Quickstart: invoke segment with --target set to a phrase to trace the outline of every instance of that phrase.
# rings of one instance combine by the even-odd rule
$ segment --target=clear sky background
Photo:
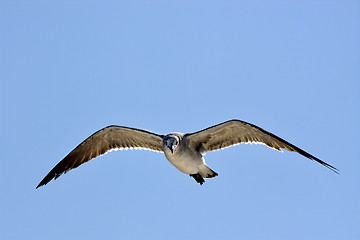
[[[0,5],[0,52],[1,110],[0,239],[282,239],[360,239],[360,148],[358,139],[360,132],[360,1],[96,1],[13,1],[1,0]],[[340,169],[340,175],[298,154],[289,152],[280,153],[261,145],[242,145],[206,154],[207,164],[220,175],[200,186],[193,179],[174,168],[162,154],[146,151],[120,151],[101,156],[36,190],[36,185],[59,161],[84,139],[99,129],[112,124],[141,128],[163,134],[174,131],[193,132],[230,119],[240,119],[253,123],[283,138]]]

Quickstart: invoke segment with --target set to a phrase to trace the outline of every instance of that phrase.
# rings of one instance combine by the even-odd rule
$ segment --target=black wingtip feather
[[[340,170],[331,165],[311,155],[309,156],[312,156],[307,158],[311,158],[309,159],[313,160],[317,162],[331,170],[337,174],[339,174],[340,171],[338,171]]]

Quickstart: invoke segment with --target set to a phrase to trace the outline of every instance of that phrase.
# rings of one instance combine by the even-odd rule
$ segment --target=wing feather
[[[189,142],[190,146],[198,150],[203,154],[207,152],[225,148],[242,143],[257,143],[264,144],[271,148],[281,151],[283,149],[296,152],[304,156],[321,164],[335,172],[338,173],[338,169],[299,148],[279,137],[255,125],[239,120],[231,120],[226,122],[216,125],[194,133],[186,134],[185,136]]]
[[[73,169],[90,160],[106,153],[112,150],[145,149],[160,152],[162,152],[162,135],[158,135],[144,130],[119,126],[108,126],[96,132],[82,142],[55,166],[43,179],[36,188],[46,184],[53,179],[57,179],[58,177],[72,169]]]

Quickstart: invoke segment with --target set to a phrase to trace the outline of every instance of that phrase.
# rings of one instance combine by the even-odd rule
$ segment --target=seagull
[[[81,143],[59,162],[43,179],[36,188],[45,185],[52,180],[90,160],[113,150],[144,149],[164,153],[169,162],[182,172],[194,178],[196,182],[201,185],[206,181],[203,179],[217,177],[219,175],[207,166],[205,162],[204,156],[207,152],[222,149],[243,143],[254,143],[263,144],[279,151],[286,150],[296,152],[306,157],[319,163],[338,174],[338,169],[299,148],[279,137],[257,126],[247,122],[239,120],[230,120],[197,132],[184,134],[175,132],[164,135],[159,135],[145,130],[128,127],[111,125],[96,132],[90,136]]]

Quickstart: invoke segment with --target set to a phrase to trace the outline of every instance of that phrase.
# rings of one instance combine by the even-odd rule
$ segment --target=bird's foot
[[[196,182],[200,184],[201,186],[205,181],[202,176],[198,173],[196,174],[190,174],[189,176],[194,178]]]

